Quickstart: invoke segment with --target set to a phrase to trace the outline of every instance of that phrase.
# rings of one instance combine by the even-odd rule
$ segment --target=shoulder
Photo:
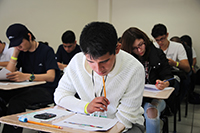
[[[84,52],[80,52],[76,54],[75,54],[71,60],[70,61],[70,62],[66,68],[65,71],[67,70],[68,71],[71,73],[77,73],[77,70],[81,70],[84,68],[81,66],[85,66],[83,65],[84,63],[83,62],[85,61],[85,57],[83,53]]]
[[[182,47],[184,46],[180,43],[172,41],[170,41],[170,47]]]
[[[75,50],[78,52],[82,51],[81,50],[79,45],[77,43],[76,46]]]
[[[174,50],[172,51],[182,51],[186,49],[184,47],[181,43],[170,41],[170,47],[169,45],[170,51]]]
[[[60,44],[58,48],[58,49],[62,49],[63,48],[63,44]]]
[[[85,57],[83,53],[84,52],[80,52],[76,54],[75,54],[71,61],[75,60],[80,62],[81,59],[82,61],[84,56]]]
[[[142,67],[143,68],[142,64],[132,55],[122,50],[120,50],[116,58],[117,58],[117,62],[121,64],[122,66],[122,67],[130,69],[130,67],[133,68]]]
[[[154,46],[155,45],[151,45],[151,53],[154,54],[155,52],[159,54],[164,54],[163,50]]]
[[[54,54],[54,52],[53,48],[41,42],[40,41],[38,48],[40,53],[44,53],[45,54],[47,52],[53,52]]]

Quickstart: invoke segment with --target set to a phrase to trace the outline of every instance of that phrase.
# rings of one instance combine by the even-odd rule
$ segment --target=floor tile
[[[200,126],[196,127],[193,127],[193,129],[192,133],[199,133],[200,131]]]
[[[177,133],[190,133],[192,128],[192,126],[190,125],[186,125],[177,123],[176,128]],[[173,123],[169,123],[169,132],[173,132],[174,130],[174,128]]]

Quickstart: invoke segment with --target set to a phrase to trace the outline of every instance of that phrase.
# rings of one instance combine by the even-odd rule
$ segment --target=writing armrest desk
[[[168,99],[168,98],[174,90],[174,88],[166,90],[165,90],[154,92],[152,92],[144,90],[143,97],[146,97],[160,99]]]
[[[12,126],[17,126],[30,129],[42,131],[46,132],[61,133],[102,133],[102,131],[100,132],[94,131],[90,131],[78,129],[75,129],[67,127],[63,127],[63,129],[59,129],[51,127],[40,125],[24,122],[20,122],[18,119],[19,117],[17,116],[22,115],[28,113],[40,111],[46,109],[50,108],[48,107],[49,108],[45,108],[32,111],[22,113],[11,115],[5,116],[0,118],[0,122],[5,124],[14,125]],[[122,123],[118,122],[117,123],[117,124],[109,130],[104,133],[118,133],[123,131],[125,127],[124,126]],[[68,115],[68,116],[61,118],[57,120],[56,121],[65,119],[70,116],[72,115]],[[50,124],[53,122],[46,122]],[[58,108],[60,108],[59,106]]]
[[[37,81],[29,82],[26,84],[20,84],[23,82],[19,82],[15,83],[17,82],[5,81],[0,81],[0,83],[6,83],[4,84],[9,83],[6,85],[0,84],[0,89],[5,90],[9,90],[21,88],[26,87],[38,85],[47,83],[45,82],[47,81]]]

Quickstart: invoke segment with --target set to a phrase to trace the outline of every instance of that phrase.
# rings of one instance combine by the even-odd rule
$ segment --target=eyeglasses
[[[139,51],[137,50],[142,48],[141,47],[146,43],[144,42],[140,43],[137,47],[133,47],[133,51]]]
[[[154,39],[157,41],[155,42],[160,42],[161,41],[162,42],[165,38],[166,40],[166,35],[163,35],[165,36],[159,39]]]

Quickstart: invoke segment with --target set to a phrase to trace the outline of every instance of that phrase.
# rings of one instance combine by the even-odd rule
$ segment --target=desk
[[[152,92],[144,90],[143,96],[146,97],[160,99],[168,99],[168,98],[174,90],[174,88],[166,90],[165,90],[154,92]]]
[[[38,85],[43,84],[47,83],[45,82],[47,81],[39,81],[27,82],[29,81],[25,82],[16,82],[4,81],[0,81],[0,89],[4,90],[8,90],[21,88],[25,87]]]
[[[2,117],[0,118],[0,122],[6,124],[22,127],[30,129],[43,131],[45,132],[62,133],[103,133],[101,132],[90,131],[84,130],[76,129],[65,127],[62,128],[64,129],[59,129],[45,126],[33,124],[31,123],[27,123],[21,122],[18,120],[18,116],[21,115],[28,113],[39,111],[46,109],[47,109],[49,108],[44,108],[42,109],[36,110],[23,113],[16,114]],[[104,133],[117,133],[123,131],[125,127],[124,126],[124,125],[119,122],[116,125],[109,130]],[[66,118],[70,116],[67,116],[61,119],[61,120]],[[57,107],[56,105],[55,107]]]

